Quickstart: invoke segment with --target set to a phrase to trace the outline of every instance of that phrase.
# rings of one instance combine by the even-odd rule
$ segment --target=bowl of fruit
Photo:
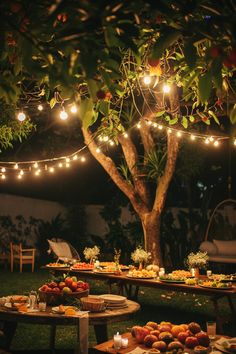
[[[89,283],[77,279],[77,277],[73,276],[71,277],[67,276],[62,278],[58,278],[46,283],[39,288],[38,292],[39,296],[39,300],[47,303],[47,305],[55,305],[64,304],[68,302],[72,302],[77,299],[88,296],[89,292]]]

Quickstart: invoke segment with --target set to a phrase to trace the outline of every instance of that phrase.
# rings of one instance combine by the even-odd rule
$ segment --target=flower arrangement
[[[131,254],[131,259],[136,263],[142,264],[143,263],[147,263],[151,256],[151,253],[146,251],[140,246],[138,247],[137,247],[135,251]]]
[[[83,252],[84,255],[86,260],[90,260],[90,264],[91,263],[96,259],[97,259],[97,257],[100,253],[100,249],[99,247],[95,245],[93,248],[86,247]]]
[[[207,252],[202,252],[200,251],[196,253],[190,253],[187,258],[187,262],[186,262],[189,268],[203,268],[206,266],[209,259],[209,257],[207,254]]]

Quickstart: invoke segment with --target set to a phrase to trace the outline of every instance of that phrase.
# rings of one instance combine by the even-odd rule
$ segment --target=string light
[[[112,147],[113,146],[115,145],[114,141],[110,140],[109,143]]]
[[[145,85],[149,85],[151,82],[151,77],[149,76],[144,76],[143,81]]]
[[[65,164],[66,168],[69,168],[70,167],[70,163],[68,162]]]
[[[191,134],[190,137],[190,139],[194,141],[196,139],[195,135]]]
[[[170,128],[169,127],[167,131],[169,134],[172,133],[172,129]]]
[[[39,111],[43,111],[43,107],[40,103],[37,108]]]
[[[24,171],[22,169],[19,174],[22,176],[23,174],[24,176]]]
[[[33,166],[34,168],[38,168],[38,163],[36,161]]]
[[[233,143],[236,147],[236,139],[234,139],[234,143]]]
[[[78,155],[74,155],[73,158],[74,162],[75,161],[78,159]]]
[[[20,174],[18,174],[17,178],[20,179],[22,179],[22,175]]]
[[[86,160],[86,159],[83,155],[81,158],[81,162],[85,162]]]
[[[153,124],[154,129],[155,128],[159,125],[155,122]]]
[[[161,130],[163,129],[163,126],[162,125],[158,125],[158,129]]]
[[[69,161],[70,163],[70,158],[68,156],[66,159],[67,164]]]
[[[105,141],[103,142],[106,142],[110,139],[109,138],[108,136],[104,136],[103,140]]]
[[[18,113],[17,118],[20,122],[23,122],[26,118],[26,116],[24,112],[22,111]]]
[[[4,167],[2,167],[1,170],[2,173],[5,173],[6,172],[6,168]]]
[[[72,105],[70,109],[71,113],[75,114],[75,112],[76,114],[78,110],[76,105]]]
[[[5,180],[6,178],[5,174],[2,174],[1,177],[2,180]]]
[[[14,169],[18,169],[18,167],[19,167],[17,163],[14,165]]]
[[[54,173],[55,170],[54,167],[50,167],[49,170],[50,173]]]
[[[219,141],[217,140],[215,141],[214,141],[213,145],[216,147],[220,146],[219,145]]]
[[[98,147],[96,150],[97,153],[100,153],[101,151],[100,147],[99,149]]]
[[[164,84],[162,90],[163,88],[163,92],[165,93],[169,93],[171,89],[170,85],[168,84]]]
[[[141,127],[141,123],[138,123],[137,126],[138,129],[142,128]]]
[[[67,120],[68,116],[68,114],[63,108],[60,112],[59,116],[61,120]]]
[[[128,133],[125,133],[122,135],[126,138],[128,138],[129,137]]]
[[[182,137],[182,132],[178,131],[176,135],[178,136],[176,137]]]
[[[205,144],[209,144],[209,142],[210,142],[208,138],[205,139]]]
[[[62,168],[63,166],[62,162],[61,164],[60,162],[58,165],[59,168]]]

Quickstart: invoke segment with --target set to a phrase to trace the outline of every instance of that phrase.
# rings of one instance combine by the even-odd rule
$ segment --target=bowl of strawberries
[[[47,305],[55,305],[64,304],[68,302],[74,302],[72,301],[89,295],[89,283],[79,280],[78,280],[76,276],[66,276],[64,277],[56,278],[42,285],[38,290],[39,300],[47,303]]]

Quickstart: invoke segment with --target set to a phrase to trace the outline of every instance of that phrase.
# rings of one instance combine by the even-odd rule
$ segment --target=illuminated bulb
[[[74,161],[78,159],[78,156],[76,155],[74,155],[73,158]]]
[[[39,176],[40,174],[40,170],[37,170],[35,173],[36,176]]]
[[[100,148],[97,148],[96,151],[98,153],[102,152],[101,151]]]
[[[39,107],[37,107],[39,111],[43,111],[43,107],[40,103],[40,105],[37,106]]]
[[[67,157],[66,160],[66,162],[70,162],[70,158]]]
[[[152,122],[150,121],[147,122],[148,125],[152,125]]]
[[[17,116],[17,119],[21,122],[23,122],[26,118],[26,116],[24,112],[19,112]]]
[[[163,126],[162,125],[158,125],[158,129],[161,130],[163,129]]]
[[[219,141],[215,141],[213,145],[216,147],[220,146],[219,145]]]
[[[114,141],[110,140],[109,143],[111,146],[114,146],[115,142],[114,144]]]
[[[1,176],[1,179],[5,180],[6,178],[6,177],[3,173]]]
[[[143,81],[145,85],[149,85],[151,82],[151,77],[149,76],[145,76],[143,79]]]
[[[20,179],[22,179],[22,175],[20,174],[18,174],[17,178]]]
[[[109,138],[108,136],[104,136],[103,140],[106,142],[110,139]]]
[[[71,113],[75,114],[76,112],[77,114],[77,107],[78,106],[74,105],[70,108]]]
[[[22,169],[20,172],[21,177],[23,174],[24,176],[24,171]]]
[[[103,137],[101,136],[99,136],[99,141],[103,141]]]
[[[236,138],[234,141],[234,145],[236,146]]]
[[[14,165],[14,169],[18,169],[18,167],[19,167],[17,163]]]
[[[58,164],[59,168],[62,168],[64,166],[62,165],[64,164],[60,163]]]
[[[190,138],[191,140],[195,140],[197,138],[192,134],[191,133]]]
[[[171,89],[170,85],[166,84],[164,84],[163,87],[163,92],[165,93],[169,93]]]
[[[70,167],[70,163],[67,162],[66,164],[66,168],[69,168]]]
[[[141,128],[141,124],[139,122],[137,125],[138,130],[139,129]]]
[[[50,173],[53,173],[55,171],[54,168],[55,167],[50,167],[49,170]]]
[[[167,131],[169,134],[172,133],[172,129],[170,128],[169,127]]]
[[[153,123],[153,127],[157,128],[156,127],[158,126],[157,123]]]
[[[128,133],[124,133],[123,136],[126,138],[128,138],[129,134],[128,136]]]
[[[1,172],[4,172],[2,173],[6,172],[6,168],[4,166],[2,169],[1,167]]]
[[[205,139],[205,144],[209,144],[209,139]]]
[[[81,162],[85,162],[86,160],[86,159],[83,155],[81,158]]]
[[[176,137],[181,137],[182,135],[182,134],[179,130],[176,135],[178,136]]]
[[[68,114],[65,110],[61,110],[59,116],[61,120],[66,120],[68,118]]]
[[[212,136],[209,138],[210,142],[213,142],[214,140],[214,138]]]
[[[38,168],[38,163],[36,161],[33,166],[34,168]]]

